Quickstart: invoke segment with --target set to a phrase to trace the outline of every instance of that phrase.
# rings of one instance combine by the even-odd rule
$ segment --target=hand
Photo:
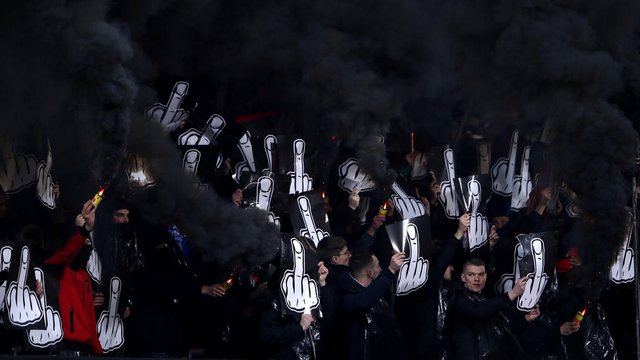
[[[408,219],[420,216],[426,214],[426,210],[422,202],[406,194],[395,181],[392,185],[392,189],[395,193],[391,195],[391,199],[395,207],[399,212],[403,219]]]
[[[538,238],[531,239],[531,251],[533,258],[533,264],[534,270],[533,274],[529,274],[524,291],[518,302],[518,308],[521,310],[531,310],[539,300],[546,287],[549,277],[544,271],[545,265],[545,253],[544,242]]]
[[[511,209],[522,209],[527,207],[528,199],[533,187],[529,171],[529,160],[531,147],[527,145],[524,149],[523,154],[520,172],[520,175],[515,175],[513,183],[513,189],[511,201]]]
[[[567,336],[572,334],[576,332],[580,329],[580,324],[575,322],[565,322],[565,323],[561,325],[560,330],[561,335],[563,336]]]
[[[360,168],[358,160],[354,158],[350,158],[340,165],[338,169],[339,175],[339,180],[338,185],[344,190],[351,192],[353,189],[358,188],[362,191],[367,191],[375,188],[375,184],[368,174],[367,174]]]
[[[226,125],[226,121],[220,116],[214,113],[207,121],[205,129],[202,132],[195,129],[190,129],[181,135],[178,139],[180,145],[208,145],[214,142],[214,141],[222,131]]]
[[[293,144],[294,159],[294,163],[293,165],[294,171],[288,173],[291,179],[290,185],[289,194],[303,193],[304,192],[311,191],[313,188],[312,180],[306,172],[305,174],[304,162],[304,158],[306,143],[301,139],[296,139]]]
[[[409,259],[404,261],[399,270],[399,274],[397,282],[397,294],[402,295],[407,294],[422,287],[427,282],[428,278],[429,261],[420,256],[419,235],[418,228],[413,224],[409,224],[406,231],[406,239],[409,244]]]
[[[320,240],[325,237],[329,236],[329,233],[316,226],[313,216],[311,206],[309,199],[305,196],[300,196],[297,200],[299,209],[305,226],[302,230],[301,228],[299,235],[306,237],[312,240],[316,246],[319,244]]]
[[[321,260],[318,264],[319,283],[322,288],[326,285],[326,278],[328,277],[329,271],[325,266],[323,262]]]
[[[242,155],[244,160],[236,164],[235,169],[235,176],[239,179],[242,174],[246,172],[251,173],[256,173],[256,166],[251,141],[251,134],[247,130],[244,135],[239,139],[238,146]]]
[[[512,301],[524,293],[526,283],[528,279],[525,275],[525,277],[520,278],[514,285],[511,290],[510,289],[507,293],[508,295],[510,300]]]
[[[117,312],[121,287],[121,280],[117,277],[113,277],[111,280],[111,286],[108,310],[102,312],[97,323],[97,330],[99,341],[104,352],[108,352],[120,348],[124,343],[123,322]]]
[[[397,274],[405,260],[405,253],[403,252],[399,252],[394,254],[393,254],[390,261],[389,269],[393,274]]]
[[[201,288],[201,293],[208,296],[215,297],[221,297],[225,296],[226,292],[226,289],[224,283],[220,283],[216,284],[208,285],[203,285]]]
[[[286,270],[280,284],[283,293],[285,298],[285,304],[291,310],[298,312],[308,311],[313,308],[317,307],[319,303],[318,292],[318,287],[316,281],[310,278],[305,272],[305,254],[303,244],[297,238],[291,238],[291,247],[293,259],[293,269]]]
[[[499,158],[491,168],[493,191],[501,195],[508,196],[512,194],[517,151],[518,143],[518,131],[514,130],[511,139],[511,147],[508,158]]]
[[[440,187],[440,192],[438,197],[444,208],[446,216],[451,219],[456,219],[459,215],[459,210],[456,198],[454,178],[455,178],[454,153],[452,149],[446,149],[444,153],[444,159],[447,176],[446,180],[442,181]]]
[[[373,237],[374,236],[376,231],[383,225],[386,220],[386,215],[377,214],[377,215],[373,217],[371,224],[368,230],[367,231],[368,234]]]
[[[39,348],[45,348],[62,341],[63,337],[62,322],[60,312],[54,309],[47,304],[44,273],[40,268],[35,268],[34,272],[36,280],[36,284],[39,284],[42,289],[42,294],[40,297],[40,305],[42,309],[45,309],[45,315],[44,319],[45,325],[45,329],[31,329],[27,331],[28,334],[27,339],[30,345]]]
[[[494,224],[493,223],[490,227],[489,238],[489,244],[491,249],[496,245],[500,238],[497,232],[497,226]]]
[[[348,199],[348,207],[352,209],[352,210],[356,210],[358,208],[360,200],[359,191],[360,193],[360,188],[356,187],[350,193]]]
[[[525,319],[527,322],[531,322],[535,320],[539,317],[540,313],[539,306],[537,303],[534,308],[528,313],[525,315]]]
[[[6,143],[0,146],[2,161],[5,166],[0,167],[0,184],[6,193],[14,193],[32,184],[36,181],[36,172],[38,160],[34,155],[25,155],[20,153],[16,153],[12,145]]]
[[[616,260],[610,271],[610,277],[612,281],[619,284],[633,281],[635,278],[635,256],[633,248],[630,247],[630,243],[633,232],[633,222],[629,220],[629,225],[627,231],[627,235],[624,244],[619,250]],[[571,257],[571,264],[575,266],[580,266],[581,264],[579,257]]]
[[[100,258],[96,250],[92,249],[89,259],[86,266],[86,269],[92,280],[99,284],[101,283],[101,278],[102,266]]]
[[[303,331],[306,331],[314,322],[315,321],[313,316],[310,314],[302,314],[301,317],[300,322],[301,328],[302,326]]]
[[[35,287],[35,292],[38,297],[39,298],[41,299],[43,297],[45,290],[41,282],[38,280],[36,280]],[[35,278],[37,279],[37,277]]]
[[[83,206],[81,213],[82,217],[84,221],[84,228],[88,231],[94,230],[93,229],[95,223],[95,219],[96,207],[93,206],[91,200],[88,200]]]
[[[20,327],[24,327],[35,323],[42,319],[42,312],[39,305],[39,301],[35,292],[31,290],[26,284],[26,280],[29,268],[30,256],[29,247],[23,246],[21,251],[20,264],[18,271],[17,281],[13,281],[10,285],[6,297],[6,306],[9,319],[12,324]]]
[[[471,221],[471,216],[468,214],[464,214],[458,218],[458,227],[454,235],[458,240],[461,240],[464,235],[468,231]]]
[[[153,105],[145,110],[145,117],[150,120],[155,120],[164,128],[166,132],[171,132],[182,126],[189,115],[189,113],[180,107],[184,97],[187,95],[189,86],[187,82],[177,82],[174,86],[167,105],[157,103]]]
[[[267,159],[268,169],[270,173],[277,171],[276,166],[278,157],[277,150],[277,139],[275,136],[270,134],[264,138],[264,146]]]
[[[36,174],[37,184],[37,193],[39,199],[44,206],[50,209],[54,209],[56,205],[55,201],[56,199],[56,195],[54,191],[55,185],[52,179],[51,173],[50,173],[52,165],[52,155],[50,145],[49,145],[46,162],[40,161],[37,166]]]

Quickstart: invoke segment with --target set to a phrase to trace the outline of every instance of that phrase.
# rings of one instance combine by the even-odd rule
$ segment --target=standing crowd
[[[54,275],[60,293],[47,292],[50,301],[55,295],[60,310],[64,340],[44,353],[67,355],[109,355],[139,357],[183,357],[264,359],[486,359],[595,359],[634,358],[633,340],[624,321],[633,318],[633,307],[617,309],[623,320],[607,321],[607,296],[628,296],[624,289],[613,287],[604,289],[601,299],[589,298],[589,290],[575,286],[571,275],[588,260],[588,252],[578,240],[562,236],[569,230],[572,220],[557,203],[551,206],[553,188],[549,185],[535,185],[527,208],[515,213],[495,200],[488,203],[490,230],[487,245],[470,252],[465,241],[471,220],[468,213],[453,221],[446,218],[438,198],[439,182],[433,176],[416,191],[427,209],[435,251],[429,263],[427,284],[408,296],[395,296],[396,278],[407,254],[393,250],[383,226],[399,220],[391,201],[383,201],[389,208],[361,221],[359,189],[352,192],[344,205],[325,207],[332,226],[332,235],[321,239],[317,248],[321,311],[315,315],[305,312],[296,316],[282,315],[279,282],[279,256],[260,266],[248,267],[241,264],[223,269],[200,261],[198,251],[170,218],[161,224],[145,224],[127,201],[117,196],[107,197],[100,207],[91,199],[84,204],[74,223],[46,227],[22,223],[12,216],[13,199],[0,191],[0,242],[13,244],[14,257],[19,243],[29,244],[31,263]],[[499,292],[496,285],[504,269],[500,258],[513,253],[518,233],[556,232],[559,239],[554,277],[533,310],[522,313],[513,303],[523,294],[527,276],[515,279],[509,291]],[[21,332],[4,325],[0,339],[3,354],[43,354],[26,345]],[[230,178],[221,178],[216,185],[218,195],[234,206],[244,205],[242,189]],[[26,276],[26,282],[42,298],[46,288],[39,277]],[[101,316],[106,309],[118,322],[104,323]],[[6,280],[9,271],[4,266],[0,280]],[[108,331],[112,337],[100,339]],[[106,326],[99,335],[97,328]]]

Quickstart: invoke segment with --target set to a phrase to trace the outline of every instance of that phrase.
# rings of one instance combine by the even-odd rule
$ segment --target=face
[[[479,266],[467,264],[465,267],[461,277],[463,283],[466,288],[473,292],[477,292],[478,293],[482,291],[485,285],[486,281],[486,274],[484,265]]]
[[[233,194],[232,192],[231,199],[234,206],[240,206],[242,202],[243,198],[242,190],[241,189],[237,189]]]
[[[124,224],[129,223],[129,215],[130,211],[127,209],[121,209],[114,211],[112,217],[112,223],[115,224]]]
[[[351,256],[351,254],[347,246],[344,246],[341,250],[339,254],[340,255],[334,256],[332,258],[332,263],[336,265],[341,265],[348,266],[349,264],[349,260]]]
[[[496,224],[497,229],[501,229],[502,228],[508,223],[510,218],[507,216],[498,216],[494,218],[493,223],[495,226]]]
[[[380,274],[381,272],[381,268],[379,262],[379,261],[375,255],[372,255],[373,261],[370,268],[369,269],[369,275],[372,280],[376,279]]]

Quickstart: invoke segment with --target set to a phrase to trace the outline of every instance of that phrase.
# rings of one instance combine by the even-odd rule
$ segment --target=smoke
[[[476,107],[482,110],[516,111],[519,115],[518,123],[525,124],[546,119],[555,134],[548,156],[552,170],[577,193],[585,215],[576,230],[590,261],[589,266],[584,267],[575,280],[579,286],[589,287],[592,297],[596,298],[607,281],[609,268],[624,234],[621,221],[631,193],[630,183],[624,174],[632,160],[638,136],[631,123],[609,99],[625,87],[625,75],[638,73],[637,47],[631,46],[638,23],[638,4],[630,1],[612,5],[597,1],[566,1],[560,2],[534,1],[482,3],[471,4],[460,1],[453,1],[446,4],[452,36],[450,43],[461,56],[460,68],[465,91]]]
[[[190,178],[183,176],[174,146],[160,130],[139,117],[147,106],[164,100],[175,80],[193,83],[188,100],[228,118],[260,111],[276,111],[290,123],[284,135],[300,134],[315,149],[331,149],[334,138],[357,151],[361,165],[381,184],[390,183],[395,176],[386,157],[387,150],[403,151],[409,144],[381,143],[378,136],[396,132],[401,142],[413,128],[418,151],[433,145],[452,143],[470,117],[485,123],[494,134],[504,125],[539,126],[547,120],[556,135],[548,151],[552,169],[576,191],[587,219],[578,225],[586,245],[593,253],[593,268],[580,274],[582,283],[602,284],[624,229],[618,222],[631,193],[624,174],[639,138],[626,114],[635,113],[640,91],[637,36],[638,2],[520,0],[516,1],[369,1],[366,6],[354,0],[317,2],[308,0],[207,2],[197,0],[129,1],[92,1],[10,2],[0,15],[2,52],[0,59],[7,75],[1,91],[4,112],[1,121],[5,133],[17,139],[34,137],[33,128],[43,128],[54,146],[54,177],[60,179],[67,203],[77,205],[110,176],[129,149],[153,159],[152,167],[162,181],[153,199],[136,200],[152,222],[172,218],[218,261],[239,255],[249,246],[252,259],[264,258],[277,239],[260,214],[241,216],[212,194],[194,198]],[[613,102],[624,100],[624,112]]]

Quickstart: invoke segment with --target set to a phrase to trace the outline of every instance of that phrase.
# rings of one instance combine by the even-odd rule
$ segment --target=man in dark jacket
[[[418,359],[436,359],[440,351],[440,347],[437,337],[437,320],[439,300],[439,289],[441,281],[448,266],[453,262],[454,258],[461,248],[461,240],[467,231],[470,221],[470,216],[466,214],[459,218],[458,227],[455,233],[444,241],[438,252],[433,256],[429,270],[427,283],[414,293],[396,298],[394,307],[407,350],[411,358]]]
[[[381,270],[378,259],[371,252],[354,256],[350,261],[350,279],[338,285],[343,295],[341,308],[343,316],[341,320],[345,322],[345,328],[348,332],[348,358],[353,360],[369,358],[368,350],[367,338],[372,334],[369,319],[375,318],[374,307],[389,307],[379,302],[384,301],[384,296],[395,280],[395,275],[399,270],[405,258],[404,253],[396,253],[391,258],[389,268]],[[381,331],[390,330],[387,326],[387,329],[377,329]],[[385,337],[379,334],[381,339]]]
[[[516,358],[510,351],[509,345],[512,344],[508,327],[500,311],[509,307],[510,303],[524,292],[527,277],[522,277],[508,293],[499,295],[490,299],[485,298],[481,293],[486,283],[485,263],[480,258],[472,258],[465,262],[461,276],[462,284],[455,289],[451,302],[448,322],[449,350],[449,359],[456,360],[469,360],[510,359]]]

